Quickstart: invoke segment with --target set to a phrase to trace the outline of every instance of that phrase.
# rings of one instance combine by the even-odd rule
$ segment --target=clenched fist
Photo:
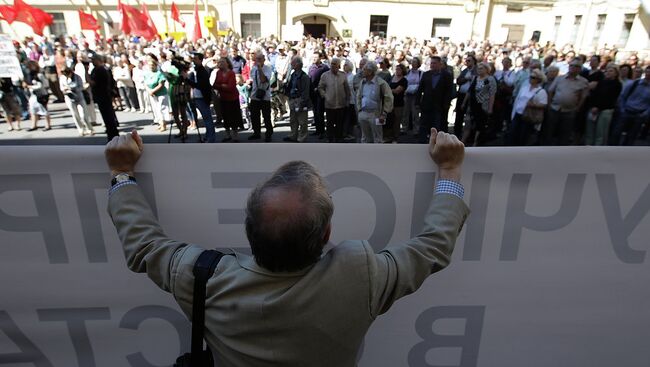
[[[442,132],[438,132],[434,127],[431,131],[429,147],[429,153],[433,161],[437,164],[439,171],[439,178],[443,179],[447,179],[455,181],[460,181],[461,170],[464,158],[464,145],[455,135]]]
[[[130,134],[117,136],[107,143],[105,150],[105,156],[107,163],[112,175],[123,172],[132,175],[135,168],[135,166],[141,155],[143,150],[143,143],[141,138],[134,129]]]

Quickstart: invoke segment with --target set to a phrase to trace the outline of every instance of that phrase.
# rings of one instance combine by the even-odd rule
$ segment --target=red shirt
[[[226,101],[239,101],[239,93],[236,87],[236,81],[235,74],[231,69],[225,73],[218,69],[215,80],[214,87],[219,93],[221,98]]]

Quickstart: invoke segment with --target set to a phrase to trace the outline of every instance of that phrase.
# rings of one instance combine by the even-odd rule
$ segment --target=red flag
[[[202,34],[200,25],[200,21],[199,17],[197,0],[195,0],[194,13],[194,28],[192,37],[192,41],[195,42],[199,39],[202,38]]]
[[[83,30],[90,30],[97,31],[100,27],[97,22],[97,19],[91,14],[86,13],[84,12],[80,9],[81,10],[78,10],[80,21],[82,31]]]
[[[122,30],[125,34],[133,34],[144,38],[148,40],[154,39],[157,35],[157,31],[149,26],[149,18],[137,9],[132,6],[123,4],[118,0],[118,8],[121,14],[122,22],[121,26]]]
[[[178,22],[184,27],[186,26],[185,22],[180,19],[180,12],[178,8],[174,2],[172,2],[171,11],[172,15],[172,19],[177,22]]]
[[[123,5],[120,0],[118,0],[118,10],[120,14],[120,16],[121,22],[120,27],[123,33],[127,35],[131,33],[131,29],[129,24],[129,20],[126,12],[123,7]]]
[[[156,26],[151,17],[148,11],[148,9],[146,5],[146,3],[142,2],[142,12],[146,17],[148,26],[157,34],[159,33]]]
[[[2,19],[6,21],[10,24],[15,20],[17,14],[13,6],[9,5],[0,5],[0,19]]]
[[[42,36],[43,34],[43,28],[48,25],[52,24],[53,20],[53,16],[42,10],[31,6],[20,0],[14,0],[14,10],[16,13],[15,21],[23,22],[31,26],[35,34]]]

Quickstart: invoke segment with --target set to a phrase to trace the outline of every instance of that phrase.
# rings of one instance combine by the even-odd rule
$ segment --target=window
[[[593,46],[598,46],[599,42],[606,20],[606,14],[599,14],[597,20],[593,38],[592,43]]]
[[[56,36],[65,35],[67,34],[66,26],[65,22],[64,15],[63,13],[50,13],[53,17],[53,23],[49,25],[50,33]]]
[[[387,33],[388,20],[389,16],[371,15],[370,18],[370,31],[369,29],[370,36],[376,36],[385,37]]]
[[[575,45],[582,20],[582,15],[576,15],[574,19],[574,21],[571,38],[571,43]]]
[[[433,21],[432,29],[431,33],[431,37],[437,37],[445,40],[450,38],[451,32],[451,27],[450,27],[452,19],[444,18],[446,19],[438,18],[439,19],[434,18]]]
[[[523,11],[523,5],[516,4],[514,5],[507,5],[507,12],[510,13],[519,13]]]
[[[260,14],[241,14],[241,33],[243,37],[251,36],[255,38],[261,37],[261,25]]]
[[[619,44],[621,47],[625,47],[626,45],[631,31],[635,16],[635,14],[625,14],[625,16],[621,33],[619,40]]]
[[[562,17],[560,16],[556,16],[554,25],[552,39],[555,44],[557,41],[557,35],[558,37]]]

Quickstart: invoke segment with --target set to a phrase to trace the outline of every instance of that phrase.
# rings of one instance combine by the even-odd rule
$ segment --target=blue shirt
[[[437,73],[432,71],[432,89],[436,89],[435,88],[440,80],[441,72],[437,72]]]
[[[638,113],[643,113],[650,116],[650,83],[644,79],[640,79],[639,82],[635,81],[626,87],[621,94],[622,100],[622,105],[627,112]],[[637,86],[631,94],[629,92],[636,82]]]

